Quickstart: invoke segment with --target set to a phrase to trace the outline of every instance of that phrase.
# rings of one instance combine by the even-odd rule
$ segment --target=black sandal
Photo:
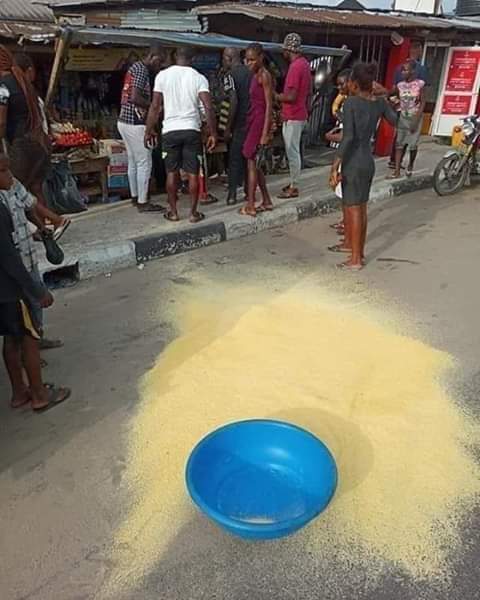
[[[180,220],[179,216],[171,211],[167,211],[165,215],[164,213],[164,218],[169,221],[172,222],[179,222]]]
[[[164,212],[167,210],[164,206],[156,204],[152,204],[149,202],[145,204],[137,204],[138,209],[139,213],[153,213]]]
[[[193,213],[190,219],[190,222],[193,224],[199,223],[205,219],[205,215],[204,214],[200,212]]]
[[[52,340],[45,338],[41,338],[39,343],[39,347],[41,351],[45,351],[49,350],[62,348],[64,345],[63,341],[59,340]]]
[[[48,394],[48,403],[46,406],[38,408],[33,408],[33,411],[38,414],[44,413],[69,399],[71,395],[71,390],[68,388],[57,388],[51,384],[45,384]]]
[[[329,246],[328,249],[330,252],[337,253],[352,253],[352,250],[344,247],[340,244],[336,244],[336,245]]]

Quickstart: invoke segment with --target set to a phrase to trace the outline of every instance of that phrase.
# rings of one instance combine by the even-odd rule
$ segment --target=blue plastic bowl
[[[227,425],[211,433],[198,444],[190,456],[186,470],[187,488],[195,504],[212,520],[230,533],[246,539],[263,540],[284,537],[300,529],[321,513],[331,501],[337,485],[337,470],[335,462],[327,447],[312,434],[296,426],[283,422],[268,420],[250,420]]]

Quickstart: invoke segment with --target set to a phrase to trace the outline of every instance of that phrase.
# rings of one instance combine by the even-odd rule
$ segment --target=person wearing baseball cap
[[[302,168],[301,149],[301,139],[308,117],[310,100],[312,88],[311,72],[309,63],[302,53],[302,39],[298,33],[289,33],[284,40],[284,57],[290,65],[285,82],[283,94],[276,94],[276,100],[282,104],[283,132],[286,153],[289,162],[290,182],[279,194],[279,198],[297,198],[299,194],[298,184]]]

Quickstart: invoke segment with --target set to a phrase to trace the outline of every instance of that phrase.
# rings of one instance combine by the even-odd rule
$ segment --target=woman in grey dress
[[[351,247],[340,246],[338,251],[352,254],[350,260],[339,265],[341,269],[360,270],[365,264],[364,252],[367,228],[367,204],[375,171],[375,164],[372,152],[371,141],[376,131],[379,119],[384,117],[394,126],[397,122],[397,115],[384,98],[375,99],[372,92],[377,69],[375,64],[358,63],[353,69],[351,79],[351,95],[344,104],[343,137],[331,170],[330,183],[333,189],[341,182],[343,202],[345,209],[345,218],[346,240],[351,241]]]

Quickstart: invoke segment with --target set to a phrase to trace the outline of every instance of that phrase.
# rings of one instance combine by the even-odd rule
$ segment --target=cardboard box
[[[127,175],[128,171],[128,165],[124,165],[114,166],[110,165],[107,169],[107,175],[109,176],[122,175]]]
[[[121,140],[100,140],[100,153],[109,157],[110,166],[115,167],[128,166],[128,157],[124,142]]]
[[[99,144],[100,146],[100,152],[109,156],[113,156],[111,155],[126,153],[125,143],[121,140],[105,140],[100,140]]]

